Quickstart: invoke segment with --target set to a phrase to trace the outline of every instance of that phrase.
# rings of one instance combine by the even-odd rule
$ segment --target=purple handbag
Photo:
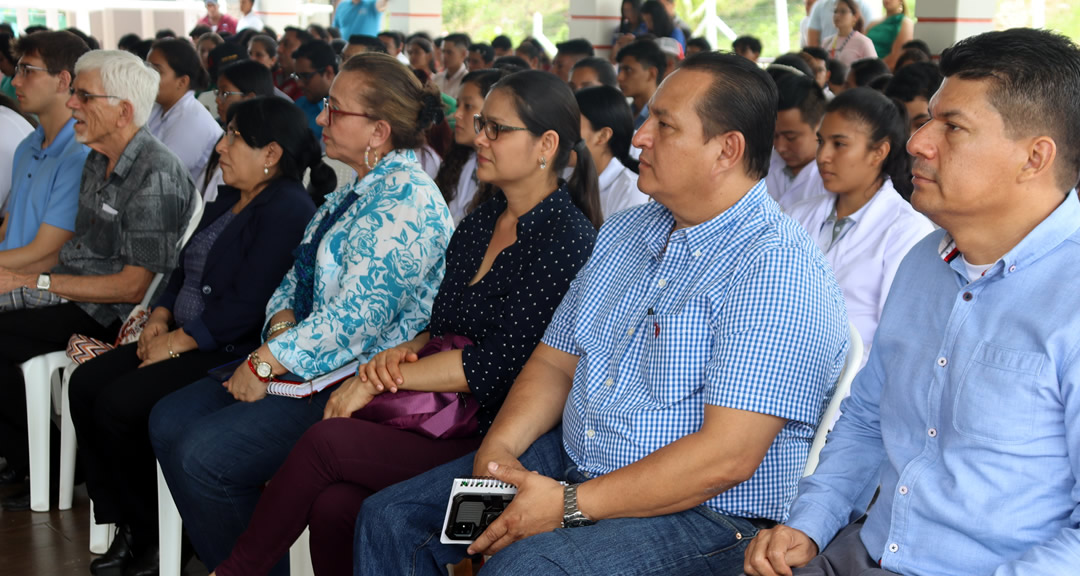
[[[352,417],[396,428],[411,431],[435,439],[445,439],[475,436],[479,429],[476,417],[480,406],[471,394],[447,392],[427,392],[400,390],[396,393],[384,393],[377,396],[363,408],[353,413]],[[469,338],[452,333],[439,337],[434,337],[417,353],[420,358],[443,351],[460,349],[473,344]]]

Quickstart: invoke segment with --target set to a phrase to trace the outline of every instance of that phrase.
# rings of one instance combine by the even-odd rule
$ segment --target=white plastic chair
[[[159,462],[157,468],[157,490],[158,500],[160,576],[180,576],[181,572],[182,520],[163,475]],[[289,556],[290,574],[294,576],[314,576],[311,560],[309,541],[309,532],[306,528],[290,548]]]
[[[820,453],[826,442],[827,436],[839,412],[842,400],[848,396],[852,382],[859,370],[863,354],[863,343],[860,335],[854,324],[849,323],[849,347],[843,368],[830,401],[825,412],[822,416],[813,440],[803,475],[805,477],[811,475],[815,470],[819,460]]]
[[[44,512],[49,510],[50,451],[50,410],[58,410],[61,421],[61,465],[59,510],[71,509],[73,497],[75,462],[75,436],[70,414],[67,386],[71,373],[77,365],[68,359],[64,350],[37,356],[28,360],[21,365],[26,390],[31,494],[31,510]],[[193,234],[201,218],[204,207],[200,197],[194,195],[195,205],[183,236],[179,239],[178,246],[182,248]],[[162,280],[163,274],[155,275],[143,298],[142,305],[148,306],[151,298]]]

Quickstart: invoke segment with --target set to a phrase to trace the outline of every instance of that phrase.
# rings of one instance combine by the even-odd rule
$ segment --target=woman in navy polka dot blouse
[[[229,559],[217,567],[217,575],[267,574],[309,522],[311,528],[313,565],[318,576],[351,573],[353,529],[363,500],[375,491],[476,450],[519,372],[536,345],[573,279],[590,255],[601,220],[596,169],[580,134],[580,112],[571,90],[551,74],[525,70],[502,79],[487,96],[482,113],[475,116],[478,180],[493,184],[499,192],[464,219],[448,245],[445,277],[434,305],[429,329],[413,340],[376,356],[334,394],[326,408],[327,419],[307,431],[264,492],[247,530],[239,539]],[[472,436],[436,439],[349,416],[379,394],[401,390],[455,392],[473,397],[479,406]],[[434,339],[468,342],[462,349],[449,349],[419,358],[418,353]],[[558,179],[572,157],[578,160],[568,183]]]

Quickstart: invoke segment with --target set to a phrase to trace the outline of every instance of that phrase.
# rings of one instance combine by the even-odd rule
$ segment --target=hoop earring
[[[547,166],[547,162],[545,157],[541,157],[540,160],[540,166],[541,170],[546,170]]]
[[[369,157],[372,147],[368,146],[365,151],[364,162],[365,160],[365,165],[369,170],[373,170],[377,165],[379,161],[379,156],[376,151],[375,156],[374,163],[371,162]]]

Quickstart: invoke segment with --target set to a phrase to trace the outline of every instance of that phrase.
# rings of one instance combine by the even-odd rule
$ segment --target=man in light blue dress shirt
[[[1068,39],[1043,31],[1018,29],[966,38],[942,55],[941,67],[946,79],[930,103],[931,120],[912,136],[907,148],[915,157],[913,206],[942,227],[911,249],[896,275],[867,364],[855,381],[814,474],[803,481],[786,526],[762,532],[748,550],[745,569],[751,575],[793,574],[802,575],[1028,575],[1077,574],[1080,557],[1080,295],[1069,283],[1080,264],[1080,208],[1075,191],[1080,165],[1080,49]],[[863,522],[850,522],[863,515],[877,486],[881,493]]]
[[[434,574],[471,552],[492,555],[483,572],[502,575],[571,574],[742,574],[742,550],[759,529],[785,519],[817,425],[847,352],[847,324],[843,297],[824,258],[811,239],[769,198],[762,178],[768,166],[777,101],[776,88],[763,70],[735,55],[704,52],[689,59],[661,85],[650,104],[651,115],[633,140],[642,150],[639,187],[656,201],[622,211],[603,225],[593,252],[556,312],[542,341],[522,370],[478,452],[376,494],[365,502],[358,523],[354,548],[355,574]],[[488,475],[517,486],[518,494],[503,514],[470,546],[439,544],[443,515],[455,476]]]

